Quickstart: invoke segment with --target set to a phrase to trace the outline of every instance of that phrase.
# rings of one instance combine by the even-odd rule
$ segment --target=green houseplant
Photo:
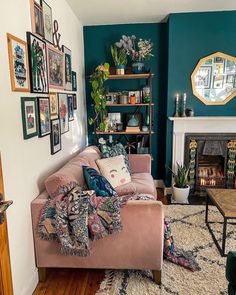
[[[111,48],[111,53],[114,63],[116,67],[116,74],[119,75],[124,75],[125,73],[125,67],[127,64],[127,57],[126,52],[124,48],[120,49],[115,45],[112,45]]]
[[[180,203],[184,203],[188,201],[187,200],[189,193],[190,189],[189,182],[189,168],[184,165],[182,165],[178,163],[176,163],[177,167],[177,172],[173,172],[170,168],[170,170],[174,179],[174,183],[172,187],[174,199],[178,202]]]
[[[99,131],[106,131],[108,123],[106,108],[106,97],[107,91],[105,87],[104,86],[104,82],[108,79],[109,73],[109,63],[105,63],[98,66],[93,73],[90,78],[91,87],[92,87],[91,93],[91,97],[93,101],[94,111],[95,115],[94,117],[90,117],[88,121],[90,125],[95,124],[98,128]]]

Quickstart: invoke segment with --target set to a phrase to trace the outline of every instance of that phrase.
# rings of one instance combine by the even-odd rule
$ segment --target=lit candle
[[[176,95],[176,102],[180,101],[179,100],[179,96],[180,97],[178,93]]]
[[[185,93],[184,92],[183,99],[186,104],[186,102],[187,94]]]

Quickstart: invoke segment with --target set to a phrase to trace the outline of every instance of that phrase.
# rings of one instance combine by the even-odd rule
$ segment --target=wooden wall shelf
[[[133,74],[117,75],[109,75],[108,79],[111,80],[129,79],[146,79],[153,78],[154,76],[154,74],[147,73],[145,74]]]

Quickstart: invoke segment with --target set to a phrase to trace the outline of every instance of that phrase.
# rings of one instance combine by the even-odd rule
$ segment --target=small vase
[[[145,68],[144,63],[140,62],[136,62],[132,64],[132,70],[134,74],[141,74],[145,72]]]
[[[117,65],[116,68],[116,75],[124,75],[125,73],[125,65]]]

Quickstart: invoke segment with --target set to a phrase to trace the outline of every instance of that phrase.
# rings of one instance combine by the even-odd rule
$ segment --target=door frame
[[[4,220],[3,224],[0,224],[0,242],[1,240],[0,247],[0,295],[13,295],[12,277],[11,270],[10,258],[9,245],[8,233],[7,226],[7,222],[6,213],[4,213]],[[0,192],[3,196],[4,199],[4,192],[3,175],[2,171],[1,154],[0,155]]]

